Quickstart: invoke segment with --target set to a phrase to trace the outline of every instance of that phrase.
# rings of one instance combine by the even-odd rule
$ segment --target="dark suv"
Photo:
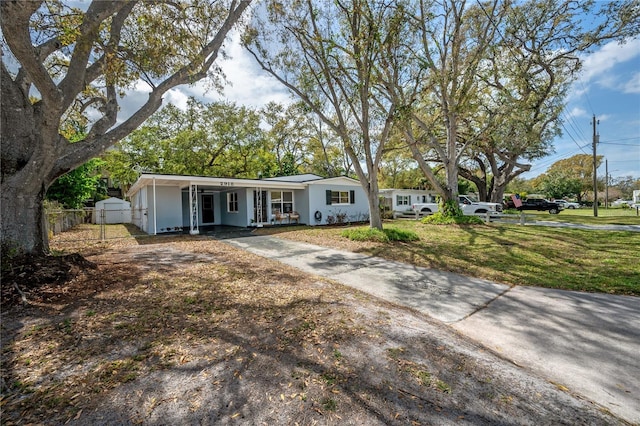
[[[551,214],[558,214],[563,208],[562,206],[555,202],[540,198],[530,198],[528,199],[522,200],[522,206],[517,208],[519,210],[528,210],[547,211]],[[507,208],[516,208],[512,200],[507,200]]]

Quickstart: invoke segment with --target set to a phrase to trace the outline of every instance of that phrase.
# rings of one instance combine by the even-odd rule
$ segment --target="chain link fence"
[[[47,231],[50,239],[54,238],[58,241],[101,240],[138,237],[148,235],[140,229],[141,223],[140,218],[146,218],[146,209],[127,209],[123,210],[84,208],[86,209],[55,209],[46,211],[46,221]],[[64,232],[72,228],[75,232],[66,234]]]

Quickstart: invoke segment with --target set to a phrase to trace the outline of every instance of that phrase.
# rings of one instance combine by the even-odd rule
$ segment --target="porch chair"
[[[275,209],[274,208],[273,213],[275,217],[275,221],[279,223],[280,224],[282,224],[282,221],[287,218],[287,216],[286,214],[282,214],[279,209]]]
[[[290,224],[292,220],[296,220],[295,221],[297,225],[299,222],[300,215],[299,214],[297,211],[293,211],[289,213],[289,222]]]

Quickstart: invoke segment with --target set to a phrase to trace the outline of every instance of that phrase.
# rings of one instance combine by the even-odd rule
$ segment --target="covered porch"
[[[272,180],[156,175],[143,175],[129,191],[133,204],[147,204],[148,213],[143,230],[151,234],[180,231],[195,235],[200,234],[202,227],[221,226],[247,227],[301,222],[296,202],[302,202],[304,187],[303,183]]]

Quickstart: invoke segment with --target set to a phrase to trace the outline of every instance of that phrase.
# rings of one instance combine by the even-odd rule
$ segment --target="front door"
[[[202,194],[202,223],[214,223],[213,195]]]

